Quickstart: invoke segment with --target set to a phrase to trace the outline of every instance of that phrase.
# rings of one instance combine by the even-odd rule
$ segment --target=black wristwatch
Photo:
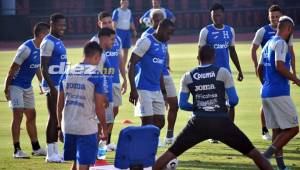
[[[61,131],[61,127],[59,125],[57,128],[57,131]]]

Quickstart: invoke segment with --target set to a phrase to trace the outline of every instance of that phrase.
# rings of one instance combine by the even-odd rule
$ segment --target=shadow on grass
[[[209,162],[196,160],[180,161],[179,159],[179,165],[178,169],[198,169],[196,168],[203,169],[229,169],[227,170],[237,169],[250,170],[257,169],[255,165],[243,164],[236,163],[220,162],[216,163],[212,162]]]

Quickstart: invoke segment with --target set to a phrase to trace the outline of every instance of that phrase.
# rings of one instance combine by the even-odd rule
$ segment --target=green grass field
[[[244,82],[235,82],[240,100],[239,104],[236,109],[236,118],[235,122],[260,151],[264,151],[271,142],[261,140],[259,109],[261,105],[260,92],[260,83],[255,75],[253,66],[250,57],[250,42],[239,42],[236,46],[244,76]],[[15,160],[12,156],[13,150],[10,126],[12,115],[11,111],[8,107],[8,103],[4,102],[3,83],[15,51],[0,51],[0,90],[1,88],[0,98],[0,169],[43,169],[50,170],[69,169],[71,163],[58,164],[46,163],[43,157],[32,157],[28,160]],[[256,169],[251,160],[241,155],[241,154],[222,144],[216,144],[212,145],[206,141],[199,144],[179,157],[179,165],[178,169],[198,170],[203,169]],[[171,58],[171,62],[172,74],[178,91],[181,76],[187,71],[197,65],[196,57],[197,53],[197,44],[171,44],[169,47]],[[34,87],[36,94],[37,124],[39,140],[43,147],[45,147],[45,130],[48,117],[46,107],[45,96],[38,94],[37,79],[34,79]],[[133,117],[133,107],[128,101],[128,91],[123,98],[123,103],[118,116],[115,122],[115,127],[113,133],[113,142],[117,143],[119,131],[128,125],[120,124],[123,119],[132,119],[135,125],[140,125],[140,119]],[[285,160],[287,165],[292,169],[300,169],[300,136],[298,135],[284,148]],[[179,110],[175,131],[175,135],[179,133],[189,119],[190,113]],[[29,138],[25,129],[25,122],[23,119],[21,134],[21,147],[27,153],[31,153],[31,146]],[[68,48],[68,60],[75,63],[81,60],[82,52],[82,48]],[[293,99],[298,111],[300,111],[300,88],[291,84],[292,89],[291,91]],[[294,44],[295,53],[300,55],[300,43],[299,41]],[[108,161],[113,162],[114,158],[114,153],[108,153]],[[161,138],[165,138],[166,128],[161,131]],[[159,148],[158,156],[168,148]],[[233,75],[236,76],[235,68],[232,64]],[[300,61],[298,58],[296,66],[300,65]],[[300,68],[298,67],[298,75],[300,76]],[[273,158],[272,163],[275,167],[275,161]]]

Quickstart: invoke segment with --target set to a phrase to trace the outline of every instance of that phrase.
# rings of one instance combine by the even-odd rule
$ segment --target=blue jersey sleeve
[[[59,84],[59,91],[62,92],[64,91],[63,86],[63,82],[66,78],[66,74],[63,74],[60,79]]]
[[[166,14],[167,19],[171,19],[176,16],[174,16],[174,15],[170,10],[166,9],[165,8]]]
[[[119,12],[116,8],[113,12],[112,16],[112,20],[115,22],[117,22],[118,18]]]
[[[141,18],[143,20],[145,18],[150,18],[150,10],[149,10],[145,12]]]
[[[180,109],[188,111],[193,111],[193,105],[190,103],[188,101],[190,93],[181,92],[179,98],[179,105]]]
[[[106,94],[108,86],[107,88],[107,84],[104,79],[102,75],[94,75],[92,76],[89,78],[88,77],[88,81],[89,81],[94,84],[95,89],[95,93],[102,94]]]
[[[227,88],[225,89],[228,97],[230,106],[233,107],[237,105],[239,100],[238,96],[237,95],[236,89],[233,87],[229,87],[231,88]]]

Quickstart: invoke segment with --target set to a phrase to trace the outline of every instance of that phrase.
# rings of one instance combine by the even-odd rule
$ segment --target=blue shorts
[[[64,155],[64,160],[68,161],[71,160],[75,160],[81,165],[90,165],[95,163],[98,149],[98,144],[97,133],[89,135],[77,135],[65,134],[64,137],[64,150],[63,157]]]
[[[129,49],[131,46],[131,31],[129,30],[116,29],[117,34],[120,38],[122,42],[122,48]]]

